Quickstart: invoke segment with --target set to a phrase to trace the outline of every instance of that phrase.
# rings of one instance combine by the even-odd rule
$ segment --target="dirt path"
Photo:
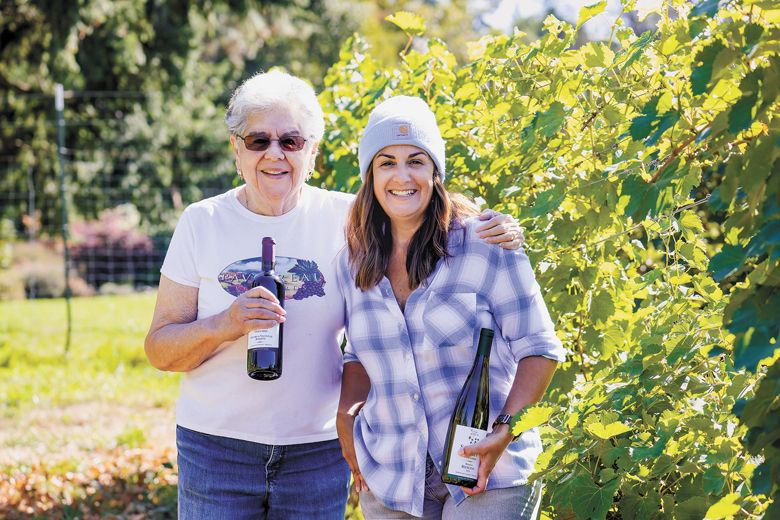
[[[77,404],[61,408],[34,408],[9,418],[0,418],[0,468],[27,466],[36,466],[42,463],[49,467],[55,467],[60,464],[71,464],[95,453],[109,451],[119,448],[150,448],[162,452],[175,449],[175,422],[174,409],[125,406],[109,403],[92,402]]]

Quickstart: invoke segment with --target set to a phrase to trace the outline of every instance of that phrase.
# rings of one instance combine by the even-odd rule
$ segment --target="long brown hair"
[[[375,197],[373,187],[373,166],[369,165],[363,184],[352,207],[346,227],[346,236],[350,266],[355,276],[356,286],[364,291],[376,286],[387,271],[393,242],[389,218]],[[408,248],[406,264],[410,287],[414,289],[424,282],[433,271],[439,259],[448,257],[448,234],[453,223],[460,222],[463,218],[477,214],[477,208],[463,196],[449,193],[444,186],[438,172],[434,168],[433,177],[433,192],[422,223],[413,236]]]

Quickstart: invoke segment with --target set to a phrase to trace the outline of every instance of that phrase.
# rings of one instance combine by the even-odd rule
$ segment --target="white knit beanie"
[[[442,138],[434,115],[425,101],[417,97],[403,96],[395,96],[384,101],[375,107],[371,113],[359,144],[358,154],[361,178],[364,181],[368,169],[375,155],[383,148],[393,145],[413,145],[425,150],[434,162],[443,181],[445,176],[445,144]]]

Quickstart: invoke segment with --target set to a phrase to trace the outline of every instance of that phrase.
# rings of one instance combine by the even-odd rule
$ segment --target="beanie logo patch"
[[[393,135],[395,139],[404,139],[409,137],[410,131],[410,125],[407,123],[399,123],[394,125],[394,133]]]

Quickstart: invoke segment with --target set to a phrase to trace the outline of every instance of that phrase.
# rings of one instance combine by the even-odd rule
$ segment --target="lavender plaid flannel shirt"
[[[483,242],[473,231],[478,222],[470,220],[450,231],[448,259],[439,262],[427,281],[409,296],[404,313],[400,310],[386,276],[376,287],[364,292],[355,287],[345,250],[338,258],[338,282],[346,301],[348,343],[343,362],[361,362],[371,379],[371,392],[355,423],[355,447],[361,471],[373,494],[389,508],[422,516],[426,458],[429,453],[440,472],[447,427],[459,392],[473,362],[479,329],[486,326],[495,330],[495,338],[490,360],[491,422],[503,406],[513,382],[518,362],[528,356],[542,356],[559,361],[564,361],[565,352],[555,332],[528,259],[522,250],[509,251]],[[525,483],[542,448],[538,432],[530,429],[509,446],[491,473],[488,489],[510,487]],[[457,486],[447,486],[459,504],[466,496]]]

